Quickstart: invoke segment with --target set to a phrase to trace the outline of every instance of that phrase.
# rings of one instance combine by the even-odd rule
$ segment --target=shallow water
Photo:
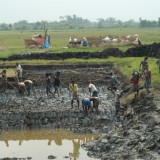
[[[56,157],[56,159],[61,160],[67,159],[72,160],[96,160],[93,158],[91,158],[87,156],[87,152],[81,148],[81,144],[91,141],[97,137],[97,135],[83,135],[75,134],[69,131],[63,130],[42,130],[38,131],[10,131],[6,133],[3,133],[0,138],[0,159],[8,157],[11,158],[15,157],[16,158],[23,158],[27,159],[27,157],[32,157],[32,160],[47,160],[51,155]]]

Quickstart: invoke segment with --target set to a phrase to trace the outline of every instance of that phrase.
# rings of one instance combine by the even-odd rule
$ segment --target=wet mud
[[[109,73],[114,71],[118,77],[120,83],[119,88],[122,94],[122,99],[132,92],[129,86],[130,81],[118,71],[116,71],[111,63],[97,65],[91,64],[66,65],[64,66],[59,65],[39,66],[23,66],[25,72],[24,77],[36,80],[35,81],[35,89],[30,96],[24,95],[25,96],[20,96],[15,88],[10,87],[6,94],[0,93],[0,127],[3,131],[16,130],[49,129],[60,129],[58,128],[67,129],[79,134],[84,134],[97,133],[101,135],[95,140],[91,142],[82,144],[82,147],[87,150],[89,156],[105,160],[134,160],[138,159],[151,160],[149,159],[158,160],[160,157],[160,117],[159,119],[160,111],[159,105],[160,99],[157,95],[151,94],[147,98],[145,94],[141,94],[138,100],[126,103],[123,110],[119,114],[118,116],[115,115],[114,98],[114,94],[108,89],[109,81]],[[88,89],[88,84],[89,80],[92,80],[99,90],[99,96],[100,102],[98,115],[94,110],[90,115],[86,116],[83,112],[81,105],[79,110],[75,101],[73,109],[71,109],[71,96],[68,90],[68,85],[73,78],[76,81],[79,87],[79,93],[80,99],[89,94]],[[63,83],[60,88],[60,97],[58,95],[47,97],[45,90],[45,73],[51,73],[51,77],[56,71],[60,71],[60,78]],[[10,83],[15,86],[15,80],[11,76]]]

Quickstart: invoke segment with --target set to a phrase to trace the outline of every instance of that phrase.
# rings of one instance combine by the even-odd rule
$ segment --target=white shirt
[[[77,42],[79,40],[76,38],[74,38],[74,42]]]
[[[17,84],[21,87],[25,87],[25,83],[24,82],[20,82]]]
[[[22,72],[23,69],[22,69],[21,65],[18,65],[15,70],[21,72]]]
[[[96,90],[98,89],[94,86],[96,85],[93,85],[91,82],[89,85],[89,89],[90,88],[92,92]]]

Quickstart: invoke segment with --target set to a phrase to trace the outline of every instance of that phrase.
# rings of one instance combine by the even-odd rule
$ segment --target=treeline
[[[34,23],[29,23],[28,21],[24,20],[22,20],[18,22],[12,24],[0,23],[0,30],[40,30],[44,29],[45,26],[47,26],[47,28],[51,30],[62,29],[74,29],[93,28],[98,28],[117,27],[160,27],[160,19],[159,17],[157,21],[153,20],[147,20],[140,18],[138,22],[132,19],[129,20],[124,22],[120,20],[118,20],[112,17],[106,18],[108,19],[103,19],[101,18],[97,19],[97,22],[92,22],[87,19],[83,19],[82,17],[78,17],[75,15],[71,16],[68,15],[59,17],[60,20],[58,21],[49,22],[47,21],[38,21]]]

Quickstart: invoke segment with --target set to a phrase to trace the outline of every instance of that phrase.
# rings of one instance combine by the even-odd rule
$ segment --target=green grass
[[[143,44],[150,44],[156,42],[160,42],[160,28],[110,28],[106,29],[91,29],[71,30],[55,30],[49,31],[49,33],[51,37],[51,48],[42,50],[43,49],[37,49],[39,48],[33,49],[25,48],[24,43],[24,39],[30,39],[34,33],[40,34],[44,36],[44,32],[42,31],[0,31],[0,57],[7,57],[14,54],[22,54],[28,52],[32,52],[39,51],[37,52],[46,51],[54,53],[71,52],[84,52],[82,51],[90,52],[94,52],[101,51],[107,48],[106,46],[100,47],[79,48],[66,49],[63,47],[66,47],[68,43],[68,40],[70,36],[74,35],[78,37],[82,37],[86,36],[87,37],[93,36],[100,37],[98,36],[117,35],[131,35],[138,34]],[[132,46],[119,46],[118,48],[123,51],[124,51],[131,47]]]
[[[30,39],[34,33],[44,35],[44,31],[0,31],[0,57],[7,57],[16,54],[21,54],[31,52],[50,52],[55,53],[70,52],[95,52],[102,51],[108,47],[98,47],[78,48],[74,48],[66,49],[65,47],[67,46],[69,37],[73,35],[78,37],[82,37],[86,36],[87,37],[93,36],[100,37],[98,36],[117,35],[131,35],[138,34],[143,44],[151,44],[155,42],[160,42],[160,28],[109,28],[107,29],[93,29],[71,30],[61,30],[49,31],[51,38],[51,48],[47,49],[31,49],[25,48],[24,43],[24,39]],[[4,64],[10,64],[15,65],[16,62],[19,62],[21,64],[42,64],[44,65],[49,64],[53,64],[88,63],[98,63],[113,62],[116,68],[120,69],[124,74],[130,77],[132,72],[135,68],[139,69],[140,61],[144,58],[115,58],[111,57],[107,59],[90,59],[86,60],[80,59],[69,59],[61,61],[51,60],[31,60],[9,61]],[[159,79],[160,73],[159,75],[158,70],[156,64],[156,59],[152,58],[149,58],[149,65],[152,72],[152,85],[157,86],[160,84]],[[118,48],[123,51],[125,51],[132,46],[119,46]],[[9,74],[14,75],[14,70],[8,70]],[[0,61],[1,65],[4,62]]]
[[[115,68],[119,69],[121,72],[129,78],[130,78],[132,73],[134,69],[139,70],[140,63],[143,59],[143,56],[142,58],[140,57],[134,57],[120,58],[116,58],[112,57],[108,59],[110,60],[109,61],[113,62],[115,64]],[[160,84],[160,79],[159,81],[160,76],[158,68],[156,63],[157,59],[155,58],[149,58],[148,61],[150,71],[151,69],[152,77],[152,86],[155,87],[160,88],[160,87],[158,87]],[[141,80],[141,84],[143,83]]]

